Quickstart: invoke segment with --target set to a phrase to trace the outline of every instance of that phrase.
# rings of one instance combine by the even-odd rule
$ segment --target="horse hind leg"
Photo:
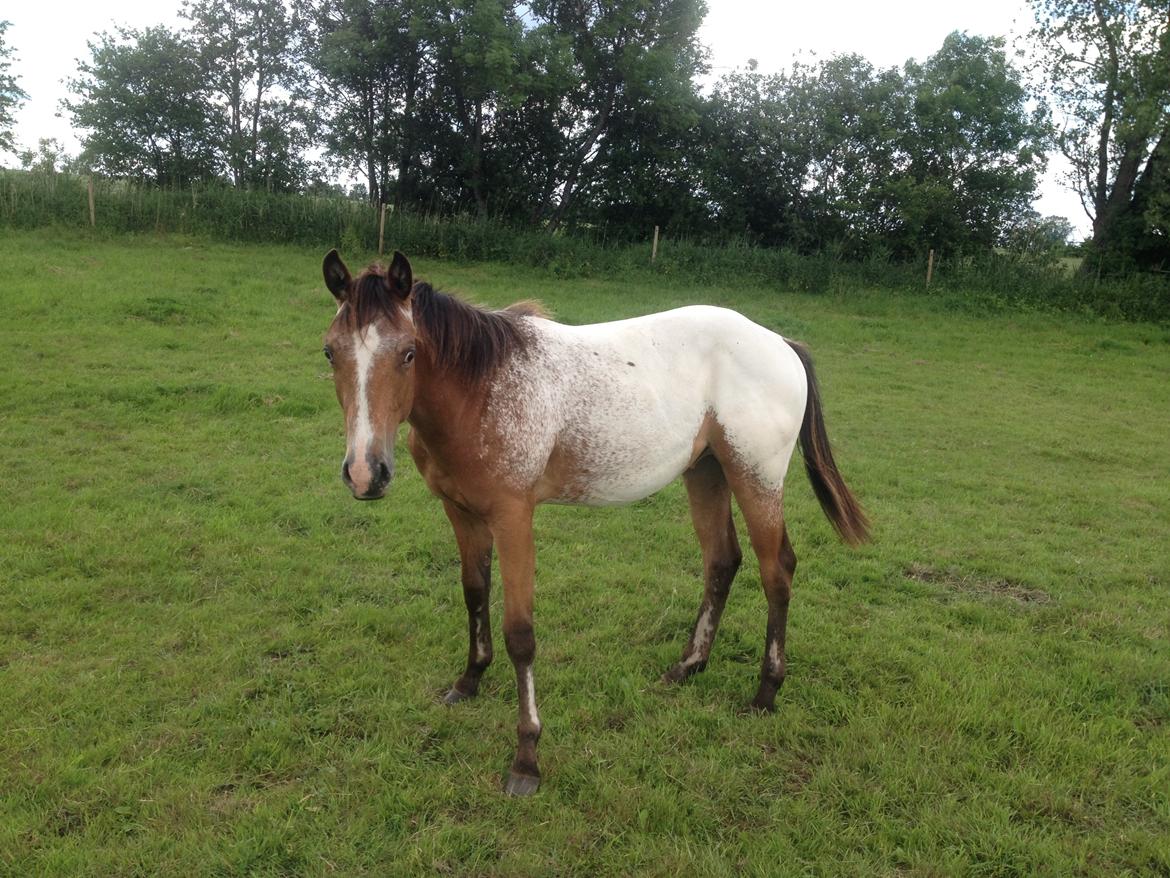
[[[776,694],[783,683],[786,672],[785,642],[788,611],[796,562],[796,557],[787,533],[782,512],[782,490],[766,490],[750,484],[737,487],[735,495],[747,524],[752,545],[760,564],[760,576],[768,607],[766,634],[758,691],[750,706],[758,711],[769,712],[774,710]]]
[[[684,474],[693,523],[701,548],[704,571],[704,593],[694,628],[680,660],[662,677],[664,682],[677,683],[705,668],[731,584],[742,561],[742,554],[737,538],[731,512],[731,491],[721,465],[714,457],[705,457]]]

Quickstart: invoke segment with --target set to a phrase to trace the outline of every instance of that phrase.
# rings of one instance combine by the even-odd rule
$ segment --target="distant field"
[[[499,788],[515,737],[514,679],[502,647],[477,700],[450,709],[436,703],[462,666],[467,637],[455,548],[443,514],[400,449],[400,475],[382,504],[355,504],[337,478],[345,436],[319,340],[332,313],[315,250],[148,238],[92,241],[62,234],[6,232],[0,244],[0,424],[4,498],[0,518],[0,874],[23,875],[1033,875],[1170,875],[1170,329],[1057,316],[965,313],[924,297],[799,295],[768,289],[623,279],[560,281],[520,268],[416,261],[418,274],[487,305],[536,296],[569,323],[611,319],[698,301],[726,305],[812,345],[839,463],[876,522],[875,543],[855,552],[838,543],[794,465],[787,509],[799,562],[789,630],[789,676],[774,717],[740,715],[755,688],[766,610],[751,557],[738,578],[707,671],[678,689],[656,682],[681,651],[698,604],[700,564],[681,485],[620,511],[547,508],[538,515],[537,678],[545,785],[531,800],[506,800]],[[498,639],[501,591],[497,573],[492,603]]]

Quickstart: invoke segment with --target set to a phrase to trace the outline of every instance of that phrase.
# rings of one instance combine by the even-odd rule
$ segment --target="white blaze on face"
[[[357,406],[354,422],[354,433],[352,450],[354,459],[364,459],[366,451],[373,439],[373,431],[368,394],[369,381],[381,342],[380,335],[376,326],[372,324],[363,332],[354,331],[353,336],[353,349],[355,354],[357,394],[356,398]]]

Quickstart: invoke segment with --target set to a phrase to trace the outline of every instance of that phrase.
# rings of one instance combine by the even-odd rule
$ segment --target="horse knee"
[[[789,540],[786,537],[781,546],[779,558],[781,568],[786,574],[790,581],[797,567],[797,558]]]
[[[790,601],[792,593],[791,579],[787,577],[782,577],[765,586],[768,596],[780,606],[787,607]]]
[[[504,632],[506,649],[510,658],[514,664],[529,664],[533,661],[535,654],[535,643],[534,630],[530,624],[511,627],[506,625]]]
[[[491,557],[490,552],[473,560],[465,558],[462,564],[461,575],[461,582],[465,597],[470,607],[472,600],[479,601],[483,592],[490,590],[491,570]]]
[[[726,594],[742,563],[742,553],[737,550],[734,554],[715,559],[709,564],[706,573],[706,578],[713,591],[720,594]]]

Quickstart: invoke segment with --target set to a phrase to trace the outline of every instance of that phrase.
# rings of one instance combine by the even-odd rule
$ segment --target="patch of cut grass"
[[[1037,603],[1048,603],[1051,599],[1050,595],[1043,591],[1012,580],[1000,578],[983,578],[946,571],[938,571],[925,566],[915,564],[906,571],[907,578],[922,582],[938,584],[953,592],[960,594],[1005,598],[1022,604]]]

